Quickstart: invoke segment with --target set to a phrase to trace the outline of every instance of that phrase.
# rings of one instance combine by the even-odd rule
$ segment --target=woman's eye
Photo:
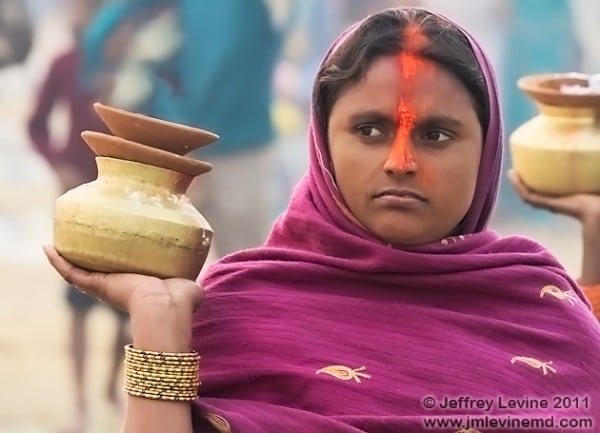
[[[452,137],[450,135],[439,130],[431,130],[426,132],[423,136],[424,139],[428,141],[443,142],[451,139]]]
[[[376,127],[371,125],[362,125],[357,128],[359,135],[363,137],[370,138],[380,137],[384,135],[382,131]]]

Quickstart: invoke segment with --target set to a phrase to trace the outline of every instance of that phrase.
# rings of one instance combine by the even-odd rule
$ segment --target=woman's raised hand
[[[523,201],[534,207],[548,210],[552,212],[563,214],[577,219],[583,224],[597,224],[600,220],[600,194],[576,194],[564,196],[552,196],[533,191],[525,185],[515,171],[511,170],[508,174],[509,179],[514,188]]]
[[[191,324],[193,312],[202,303],[203,291],[195,281],[179,278],[162,279],[138,274],[126,273],[103,273],[86,271],[73,265],[60,256],[54,247],[45,245],[44,250],[51,264],[67,282],[88,295],[99,299],[115,307],[130,312],[134,345],[147,350],[170,351],[186,351],[190,349],[191,339]]]

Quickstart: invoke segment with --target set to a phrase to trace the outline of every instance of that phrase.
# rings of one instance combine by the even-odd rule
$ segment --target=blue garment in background
[[[146,9],[158,6],[171,6],[177,8],[179,29],[183,37],[183,43],[175,59],[170,63],[156,68],[154,76],[154,93],[137,111],[153,116],[211,130],[222,137],[218,143],[201,150],[202,155],[221,155],[250,150],[267,145],[275,137],[270,113],[272,96],[272,78],[284,36],[273,27],[267,6],[260,0],[118,0],[110,3],[101,10],[88,30],[85,38],[86,70],[88,74],[103,67],[101,51],[111,33],[124,21],[139,19]],[[164,73],[169,76],[169,80],[163,80]]]
[[[507,45],[507,54],[505,58],[504,84],[505,94],[503,105],[505,112],[504,118],[507,132],[510,133],[521,124],[535,115],[537,111],[531,100],[527,97],[517,88],[516,81],[523,75],[542,73],[569,72],[576,70],[579,66],[580,56],[573,27],[571,11],[568,0],[513,0],[513,13],[506,32],[508,40]]]

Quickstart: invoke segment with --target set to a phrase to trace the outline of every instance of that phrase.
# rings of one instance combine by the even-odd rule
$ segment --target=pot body
[[[161,167],[108,157],[97,157],[98,177],[95,181],[81,185],[68,191],[57,199],[54,217],[54,244],[59,253],[68,261],[84,269],[109,273],[118,272],[138,273],[164,278],[180,277],[190,279],[196,279],[206,259],[212,238],[213,232],[208,222],[191,203],[185,194],[193,178],[184,174]]]
[[[527,186],[534,190],[548,194],[562,195],[580,193],[600,193],[600,113],[597,109],[562,106],[553,106],[537,103],[540,110],[538,115],[520,126],[510,135],[510,147],[514,168]]]

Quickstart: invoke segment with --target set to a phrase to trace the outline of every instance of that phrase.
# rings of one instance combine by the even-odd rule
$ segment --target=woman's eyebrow
[[[357,111],[350,116],[350,123],[355,124],[374,122],[384,123],[392,125],[397,125],[397,121],[396,116],[393,116],[388,113],[374,109],[371,110]],[[417,117],[415,124],[422,127],[433,126],[438,126],[456,129],[464,128],[464,122],[459,119],[459,118],[448,115],[437,114],[423,117]]]
[[[416,123],[421,126],[441,126],[451,128],[460,128],[464,126],[464,122],[459,119],[455,117],[444,115],[433,115],[429,116],[425,116],[421,118],[417,118]]]
[[[384,123],[395,124],[396,122],[395,116],[393,116],[388,113],[382,111],[376,110],[365,110],[363,111],[358,111],[354,113],[350,116],[350,122],[354,124],[362,123],[367,122],[379,122]]]

